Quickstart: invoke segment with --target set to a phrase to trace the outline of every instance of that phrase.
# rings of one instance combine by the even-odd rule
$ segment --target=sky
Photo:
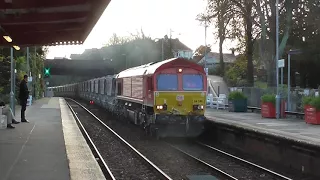
[[[65,45],[49,47],[49,51],[47,55],[47,59],[52,59],[55,57],[64,57],[69,58],[71,54],[81,54],[85,49],[96,48],[100,48],[107,43],[112,34],[115,33],[120,36],[128,36],[132,33],[135,33],[142,28],[143,32],[147,35],[153,38],[162,38],[166,33],[169,37],[170,28],[172,31],[172,38],[177,38],[189,47],[194,50],[201,45],[205,45],[205,28],[196,18],[197,14],[204,12],[207,0],[112,0],[85,41],[83,45]],[[210,26],[207,31],[207,44],[212,45],[212,51],[218,52],[218,42],[213,34],[214,27]],[[225,43],[224,47],[225,51],[228,51],[230,44]]]

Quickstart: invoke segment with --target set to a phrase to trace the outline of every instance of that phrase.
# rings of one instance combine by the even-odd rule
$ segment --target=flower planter
[[[247,112],[247,99],[232,99],[234,100],[230,100],[228,101],[229,111],[232,112]]]
[[[270,102],[264,102],[266,103],[262,103],[261,108],[261,113],[262,117],[267,118],[276,118],[276,109],[274,104]],[[283,101],[281,102],[280,111],[280,116],[281,118],[285,118],[286,117],[285,110],[285,101]]]
[[[316,108],[313,107],[309,105],[305,106],[305,122],[309,124],[320,124],[320,111],[317,111]]]

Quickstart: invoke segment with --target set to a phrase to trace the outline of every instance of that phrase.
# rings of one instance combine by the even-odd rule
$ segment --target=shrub
[[[313,97],[311,101],[310,100],[310,105],[315,108],[317,109],[315,110],[320,110],[320,97]]]
[[[262,96],[261,99],[263,103],[271,103],[275,105],[276,103],[276,99],[274,94],[266,94]]]
[[[304,96],[302,99],[303,106],[310,105],[312,104],[310,104],[313,98],[314,97],[308,96]]]
[[[247,98],[244,94],[243,92],[237,91],[232,91],[231,93],[230,91],[228,98],[229,100],[242,99],[247,99]]]

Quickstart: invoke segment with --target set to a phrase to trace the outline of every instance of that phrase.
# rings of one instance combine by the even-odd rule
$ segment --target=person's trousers
[[[13,118],[12,114],[12,110],[11,112],[10,107],[4,107],[2,110],[2,114],[7,116],[7,124],[12,124],[12,116]]]
[[[25,120],[25,113],[27,105],[27,98],[26,100],[22,100],[20,101],[21,109],[21,120]]]

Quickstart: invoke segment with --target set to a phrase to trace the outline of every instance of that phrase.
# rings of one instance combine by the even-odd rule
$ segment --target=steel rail
[[[117,137],[132,150],[135,152],[150,165],[158,171],[165,179],[172,180],[172,178],[171,178],[158,167],[154,164],[142,154],[130,144],[119,135],[107,125],[102,121],[95,115],[89,110],[81,104],[73,99],[69,98],[65,98],[74,102],[84,109],[86,111],[102,124],[105,127]]]
[[[251,162],[238,157],[223,151],[206,144],[199,142],[195,142],[202,146],[209,148],[210,148],[210,149],[225,155],[238,160],[242,162],[250,165],[267,172],[271,174],[287,180],[293,180],[290,178],[285,176],[268,169]]]

